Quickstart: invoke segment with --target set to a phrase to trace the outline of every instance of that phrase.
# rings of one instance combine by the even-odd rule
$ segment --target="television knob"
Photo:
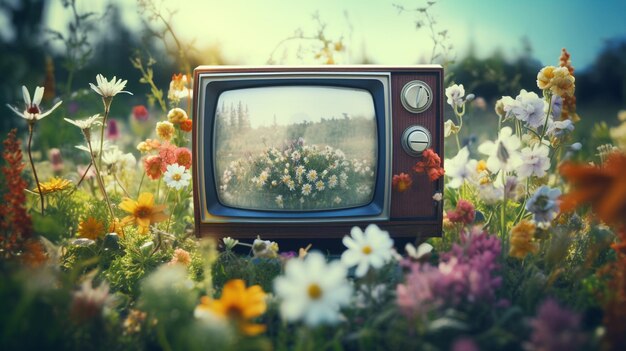
[[[401,92],[401,103],[406,110],[413,113],[420,113],[428,109],[432,103],[433,99],[433,95],[432,90],[428,84],[420,80],[414,80],[404,85],[404,86]]]
[[[430,132],[425,128],[421,126],[415,125],[407,128],[403,133],[401,141],[402,146],[405,152],[412,156],[420,156],[424,150],[430,147],[432,138]]]

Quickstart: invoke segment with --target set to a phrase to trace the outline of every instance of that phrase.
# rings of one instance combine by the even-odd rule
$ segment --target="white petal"
[[[23,85],[22,88],[23,98],[27,107],[26,108],[30,107],[31,105],[31,101],[30,94],[27,88]]]
[[[361,256],[357,250],[348,250],[344,251],[341,257],[341,262],[345,265],[349,267],[356,265],[361,259]]]
[[[93,83],[89,83],[92,90],[94,90],[97,94],[102,95],[103,95],[101,90],[96,86]]]
[[[9,108],[19,116],[23,118],[24,118],[28,119],[27,118],[24,113],[18,110],[14,107],[8,104],[7,105],[8,109]]]
[[[40,114],[37,119],[39,120],[42,119],[52,113],[57,107],[61,105],[62,101],[59,101],[49,110],[44,113]]]
[[[33,102],[33,105],[39,106],[41,102],[44,92],[44,87],[37,87],[34,94],[32,104]]]
[[[367,273],[369,266],[368,262],[364,260],[360,262],[355,272],[355,275],[358,277],[362,277]]]

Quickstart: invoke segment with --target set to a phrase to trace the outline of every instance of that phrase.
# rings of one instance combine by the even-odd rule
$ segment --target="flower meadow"
[[[444,90],[451,114],[445,116],[446,156],[427,149],[408,172],[392,176],[393,192],[405,192],[422,176],[434,182],[444,176],[445,188],[432,199],[444,202],[443,236],[399,247],[386,231],[373,224],[344,233],[341,252],[333,256],[303,241],[298,252],[281,250],[280,243],[259,238],[251,240],[195,238],[193,231],[190,134],[193,124],[191,75],[174,73],[167,94],[163,94],[140,61],[133,61],[151,90],[152,105],[128,108],[129,119],[110,118],[112,106],[124,106],[129,95],[124,78],[97,75],[86,91],[95,97],[101,112],[76,119],[59,114],[64,102],[46,95],[44,87],[22,87],[24,104],[8,104],[7,113],[24,120],[28,128],[23,135],[14,130],[3,136],[0,217],[0,296],[4,302],[0,316],[0,348],[7,350],[53,349],[272,350],[626,350],[626,112],[619,113],[620,126],[604,130],[597,153],[588,155],[574,133],[581,118],[576,111],[576,79],[569,55],[564,48],[557,64],[537,71],[536,84],[498,99],[491,114],[499,127],[477,143],[461,142],[470,125],[468,107],[477,98],[458,81]],[[338,148],[310,145],[302,137],[228,163],[221,175],[220,197],[234,205],[295,209],[339,208],[370,201],[374,176],[370,160],[350,159]],[[68,154],[55,147],[46,155],[36,156],[39,127],[55,122],[71,130],[83,140]]]

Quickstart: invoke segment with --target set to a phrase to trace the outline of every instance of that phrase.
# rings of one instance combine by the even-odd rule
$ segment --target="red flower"
[[[463,199],[459,199],[455,210],[447,212],[447,216],[450,221],[454,223],[462,223],[466,225],[470,224],[474,222],[476,213],[474,205],[470,202]]]
[[[398,175],[393,175],[392,181],[392,185],[393,189],[399,192],[403,192],[410,189],[412,184],[412,179],[410,175],[405,173],[401,173]]]
[[[169,142],[165,142],[160,146],[159,151],[159,156],[164,162],[165,163],[163,167],[164,167],[163,171],[165,171],[166,167],[171,164],[176,163],[177,159],[175,151],[177,150],[176,146],[169,143]]]
[[[426,173],[431,181],[435,181],[444,175],[445,171],[441,166],[441,159],[438,154],[431,149],[428,149],[423,152],[422,156],[422,160],[416,163],[413,169],[416,173]]]
[[[134,118],[139,121],[146,121],[149,117],[149,113],[147,109],[144,105],[138,105],[133,108],[133,112],[132,113]]]
[[[192,160],[192,156],[191,152],[188,148],[182,147],[180,147],[175,150],[176,161],[179,165],[183,166],[187,169],[191,168]]]

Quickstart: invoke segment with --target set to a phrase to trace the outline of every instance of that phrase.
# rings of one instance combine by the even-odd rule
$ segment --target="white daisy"
[[[7,104],[8,107],[19,116],[31,122],[36,121],[42,119],[52,113],[62,102],[62,101],[57,102],[49,111],[43,112],[40,106],[40,104],[44,94],[44,87],[37,87],[33,96],[32,101],[28,89],[24,86],[22,86],[23,97],[25,104],[25,108],[23,112],[21,112],[16,108],[12,106]]]
[[[323,181],[320,180],[315,183],[316,189],[316,190],[321,191],[325,189],[325,186]]]
[[[389,236],[388,232],[381,230],[376,224],[369,224],[364,233],[358,226],[353,227],[351,231],[351,236],[344,236],[343,243],[348,249],[342,253],[341,261],[349,267],[357,266],[355,273],[357,277],[362,277],[366,274],[370,267],[377,268],[381,267],[392,258],[393,241]]]
[[[337,186],[338,180],[336,175],[331,175],[333,176],[330,176],[328,181],[328,185],[330,189],[335,188]]]
[[[318,176],[317,171],[313,169],[311,169],[307,174],[307,179],[311,182],[313,182],[317,180]]]
[[[280,311],[282,318],[288,321],[302,321],[309,326],[315,326],[323,324],[333,324],[340,320],[340,308],[349,304],[351,299],[352,289],[346,278],[347,272],[345,267],[338,261],[327,263],[323,255],[317,252],[312,252],[307,254],[304,260],[294,259],[288,261],[285,268],[285,275],[277,277],[274,281],[274,290],[277,296],[281,300]]]
[[[283,208],[283,199],[282,195],[278,195],[277,197],[276,195],[275,201],[277,205],[281,208]]]
[[[469,158],[469,151],[467,147],[463,147],[453,159],[446,159],[444,163],[445,167],[445,175],[449,177],[448,187],[455,189],[460,187],[465,181],[476,177],[476,169],[477,161]]]
[[[92,83],[89,83],[93,90],[104,98],[108,98],[113,97],[119,93],[126,93],[132,95],[132,93],[123,90],[128,80],[123,80],[121,79],[117,80],[115,76],[109,81],[105,77],[100,74],[96,75],[97,86]]]
[[[92,126],[97,125],[101,125],[102,123],[100,120],[101,116],[98,114],[92,116],[82,120],[73,120],[66,118],[64,118],[65,121],[72,124],[77,127],[84,131],[87,130],[91,129]]]
[[[478,147],[478,151],[489,156],[487,160],[487,168],[493,173],[498,173],[501,169],[505,171],[513,171],[522,164],[522,161],[518,151],[521,143],[518,137],[513,134],[513,130],[508,126],[501,129],[498,139],[494,142],[490,141],[486,141]]]
[[[311,184],[304,184],[302,187],[302,193],[304,196],[308,196],[311,192],[312,191],[312,187]]]
[[[184,166],[181,166],[176,163],[168,165],[165,173],[164,174],[164,179],[168,187],[178,190],[188,186],[191,180],[191,176]]]
[[[286,184],[290,191],[294,191],[295,189],[295,182],[292,180],[291,180]]]

